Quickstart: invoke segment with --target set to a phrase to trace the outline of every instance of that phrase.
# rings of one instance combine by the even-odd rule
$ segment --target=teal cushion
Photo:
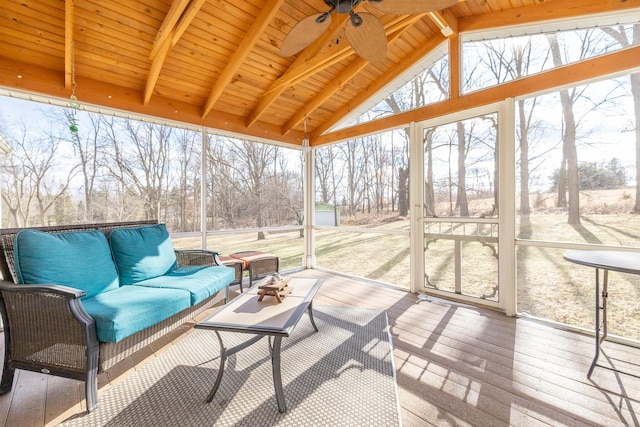
[[[230,284],[235,278],[235,269],[229,267],[219,266],[182,266],[162,276],[135,283],[135,286],[181,289],[190,292],[191,296],[191,305],[194,305],[215,294]]]
[[[16,234],[14,245],[14,258],[16,273],[19,283],[30,284],[55,284],[69,286],[86,291],[85,299],[103,292],[119,287],[118,275],[112,259],[108,243],[103,233],[99,230],[52,233],[47,233],[29,229],[24,229]]]
[[[176,257],[169,234],[164,223],[150,226],[131,228],[121,228],[113,230],[110,235],[110,246],[120,279],[121,285],[127,285],[166,274],[176,267]]]
[[[117,342],[137,332],[153,325],[189,307],[190,303],[190,293],[182,290],[150,288],[135,286],[122,286],[117,289],[101,293],[91,298],[83,300],[82,304],[89,315],[95,319],[97,331],[98,340],[102,342]]]

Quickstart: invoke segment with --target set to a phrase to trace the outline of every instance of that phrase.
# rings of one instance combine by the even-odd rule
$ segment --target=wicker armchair
[[[98,342],[94,319],[89,316],[84,309],[80,298],[85,295],[84,291],[60,285],[31,285],[17,284],[14,265],[13,248],[15,234],[22,229],[0,229],[0,248],[2,252],[0,259],[0,270],[5,280],[0,281],[0,309],[4,326],[5,350],[2,377],[0,381],[0,395],[9,392],[12,388],[15,369],[22,369],[85,381],[86,405],[89,412],[97,406],[97,375],[149,344],[188,321],[201,312],[221,302],[228,299],[228,286],[224,295],[220,292],[206,300],[155,325],[134,334],[116,343]],[[157,220],[128,222],[44,227],[32,227],[38,230],[52,233],[66,231],[101,229],[107,237],[113,229],[157,224]],[[178,265],[220,265],[217,252],[200,250],[176,250]]]
[[[266,254],[266,255],[252,259],[249,265],[249,272],[250,286],[252,286],[254,281],[269,274],[275,273],[279,273],[279,258],[270,254]]]

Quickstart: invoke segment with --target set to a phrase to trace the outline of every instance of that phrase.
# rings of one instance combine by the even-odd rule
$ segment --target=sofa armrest
[[[175,249],[178,266],[198,265],[205,266],[219,266],[223,265],[219,258],[219,252],[201,249],[195,249],[181,250]]]
[[[0,281],[0,308],[4,325],[5,343],[5,352],[4,369],[0,386],[0,394],[11,390],[13,374],[16,368],[55,373],[65,371],[77,372],[76,378],[83,379],[87,370],[95,370],[97,366],[98,345],[95,321],[83,308],[80,298],[85,295],[85,291],[65,286],[41,284],[29,285]]]
[[[0,291],[31,292],[48,292],[75,299],[83,297],[86,293],[85,291],[75,288],[61,285],[45,284],[17,284],[8,281],[0,280]]]

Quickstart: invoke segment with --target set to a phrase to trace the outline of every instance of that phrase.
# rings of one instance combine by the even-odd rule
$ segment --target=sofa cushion
[[[182,266],[164,275],[135,283],[135,286],[180,289],[188,291],[191,295],[191,305],[194,305],[215,294],[230,284],[235,278],[235,271],[233,268],[221,266]]]
[[[190,306],[190,295],[187,291],[175,289],[168,289],[150,288],[135,286],[122,286],[117,289],[101,293],[91,298],[83,300],[83,305],[88,314],[95,319],[97,331],[98,340],[102,342],[117,342],[139,331],[158,323]]]
[[[109,238],[111,249],[120,279],[120,285],[129,285],[136,282],[164,275],[176,267],[176,257],[169,234],[164,224],[155,225],[132,228],[120,228],[112,231]]]
[[[86,291],[84,299],[92,297],[100,293],[119,287],[118,275],[112,259],[108,243],[103,233],[98,230],[49,233],[29,229],[25,229],[18,232],[15,237],[14,248],[14,258],[16,274],[19,282],[27,284],[55,284],[69,286]]]

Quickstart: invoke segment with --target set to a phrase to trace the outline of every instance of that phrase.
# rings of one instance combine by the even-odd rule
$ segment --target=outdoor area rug
[[[281,369],[287,412],[279,414],[276,403],[267,337],[228,358],[220,387],[211,404],[205,400],[212,387],[219,367],[219,345],[215,332],[195,329],[116,386],[99,395],[99,406],[92,412],[78,414],[60,425],[65,426],[136,426],[354,426],[397,426],[401,424],[391,343],[386,312],[375,309],[327,306],[314,306],[314,316],[319,332],[314,331],[307,314],[303,316],[291,336],[282,340]],[[224,345],[229,349],[254,335],[222,332]]]

